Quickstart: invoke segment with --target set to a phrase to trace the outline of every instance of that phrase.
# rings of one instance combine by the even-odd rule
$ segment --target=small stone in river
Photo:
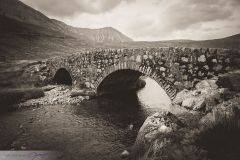
[[[129,156],[131,154],[126,150],[124,150],[121,154],[121,158],[125,158]]]
[[[25,146],[21,146],[21,150],[26,150],[26,147]]]
[[[131,124],[129,126],[129,130],[132,130],[134,126],[135,125]]]
[[[34,122],[34,118],[33,117],[29,119],[29,123],[33,123]]]

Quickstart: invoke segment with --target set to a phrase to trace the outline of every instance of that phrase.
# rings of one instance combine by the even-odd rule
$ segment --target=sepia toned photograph
[[[0,0],[0,160],[240,160],[240,0]]]

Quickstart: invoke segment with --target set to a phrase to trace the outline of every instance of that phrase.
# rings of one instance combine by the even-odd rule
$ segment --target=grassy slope
[[[0,56],[5,56],[8,60],[21,59],[34,59],[52,57],[50,56],[68,54],[83,50],[89,48],[90,43],[81,39],[77,39],[60,32],[34,25],[25,23],[8,18],[0,16],[0,35],[1,33],[0,42]]]

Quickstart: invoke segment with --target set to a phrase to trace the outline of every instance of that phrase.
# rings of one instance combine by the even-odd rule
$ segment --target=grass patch
[[[195,140],[194,145],[198,146],[207,151],[208,157],[213,160],[238,160],[240,156],[240,113],[238,109],[235,109],[234,115],[230,116],[225,115],[217,114],[215,116],[216,121],[213,123],[206,126],[200,131]]]

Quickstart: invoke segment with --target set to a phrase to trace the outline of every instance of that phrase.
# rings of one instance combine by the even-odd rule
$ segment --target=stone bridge
[[[184,88],[190,88],[198,81],[202,79],[210,78],[221,73],[227,72],[234,69],[239,66],[239,50],[217,49],[207,49],[185,48],[142,48],[140,49],[112,49],[91,51],[84,53],[72,54],[74,55],[53,58],[46,61],[45,74],[48,80],[52,80],[57,83],[62,83],[71,84],[76,87],[84,87],[94,89],[97,93],[101,92],[101,88],[106,88],[119,85],[123,87],[137,80],[142,75],[148,76],[155,80],[166,92],[172,100],[178,91]]]

